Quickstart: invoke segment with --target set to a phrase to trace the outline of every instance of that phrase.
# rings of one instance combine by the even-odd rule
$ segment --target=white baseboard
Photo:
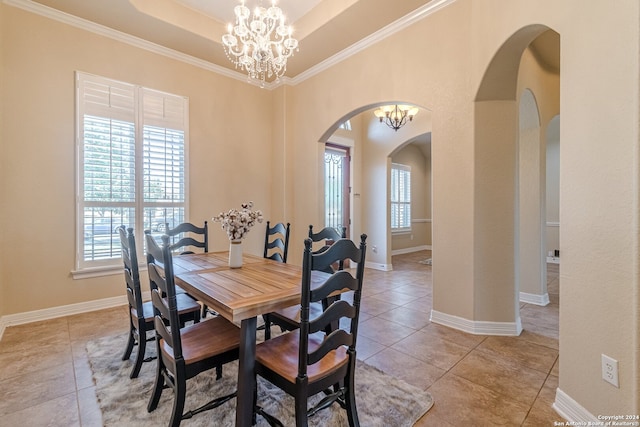
[[[393,271],[392,264],[390,264],[376,263],[368,261],[365,261],[365,267],[377,270],[386,271]]]
[[[547,263],[554,264],[560,264],[560,258],[558,257],[551,257],[547,256],[546,261]]]
[[[128,303],[126,295],[120,296],[55,307],[3,316],[0,319],[0,340],[6,328],[12,326],[61,317],[109,308],[127,304]],[[143,298],[150,298],[150,291],[143,294]]]
[[[543,295],[538,294],[534,294],[521,292],[519,294],[519,301],[525,303],[532,304],[540,306],[547,306],[550,302],[548,293],[542,294]]]
[[[556,388],[556,397],[552,407],[558,414],[570,422],[574,425],[597,425],[596,423],[600,421],[592,414],[559,388]]]
[[[431,310],[431,322],[457,329],[471,334],[480,335],[518,336],[522,331],[522,325],[519,315],[516,322],[501,322],[475,321]]]
[[[428,250],[432,250],[432,246],[430,245],[423,245],[419,246],[407,248],[392,250],[391,254],[393,255],[391,256],[405,254],[421,251]]]

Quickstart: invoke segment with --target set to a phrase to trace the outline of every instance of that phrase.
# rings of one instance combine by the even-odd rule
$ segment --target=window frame
[[[392,234],[397,234],[410,233],[412,230],[411,205],[411,181],[412,177],[411,168],[409,165],[391,162],[389,189],[390,189],[389,197],[390,203],[390,227]],[[400,205],[405,206],[408,212],[406,220],[406,223],[394,226],[394,205]],[[409,184],[405,186],[404,196],[401,188],[394,188],[395,183],[399,187],[401,182],[394,183],[394,176],[396,172],[400,174],[406,175],[405,181]],[[393,200],[397,194],[399,200]],[[401,217],[397,219],[401,222]]]
[[[118,237],[112,230],[108,251],[111,256],[98,259],[86,259],[85,248],[85,209],[102,206],[117,209],[132,209],[133,224],[124,224],[135,229],[138,242],[144,242],[142,238],[146,214],[150,208],[167,208],[182,212],[184,222],[188,217],[189,195],[189,98],[82,72],[76,71],[75,81],[76,109],[76,174],[75,178],[76,192],[75,220],[76,240],[75,269],[71,272],[74,279],[120,273],[122,268]],[[85,116],[104,117],[110,121],[123,120],[133,124],[134,130],[133,169],[133,185],[129,189],[133,194],[133,202],[115,198],[108,201],[94,201],[85,199]],[[145,142],[145,136],[157,128],[166,131],[177,131],[183,140],[182,151],[176,161],[181,170],[177,181],[179,188],[177,201],[161,201],[145,200],[145,177],[150,169],[145,167],[145,147],[156,147]],[[105,89],[101,95],[107,100],[92,98],[91,85]],[[138,244],[139,260],[144,261],[143,244]],[[165,138],[164,143],[171,148],[170,138]],[[120,225],[110,221],[114,228]],[[112,173],[113,167],[109,166],[108,170]],[[90,242],[96,242],[93,235]],[[113,138],[109,143],[113,146]],[[115,238],[117,245],[112,242]]]

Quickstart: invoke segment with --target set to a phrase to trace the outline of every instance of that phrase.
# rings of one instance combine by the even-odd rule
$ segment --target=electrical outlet
[[[616,387],[619,387],[618,370],[618,361],[604,354],[601,355],[602,363],[602,377],[603,379]]]

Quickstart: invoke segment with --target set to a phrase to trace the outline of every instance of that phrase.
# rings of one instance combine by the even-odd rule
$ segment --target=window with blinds
[[[76,74],[77,108],[78,189],[77,194],[77,265],[78,269],[120,264],[120,242],[115,228],[123,224],[136,230],[137,236],[142,236],[144,230],[163,231],[167,222],[172,226],[184,221],[186,202],[186,148],[188,136],[188,102],[186,98],[79,72]]]
[[[391,172],[391,195],[390,199],[391,203],[391,226],[392,232],[411,231],[411,168],[406,165],[392,163]]]

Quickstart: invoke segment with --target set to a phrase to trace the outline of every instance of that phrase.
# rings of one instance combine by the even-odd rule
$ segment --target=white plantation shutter
[[[391,225],[392,231],[409,231],[411,228],[411,170],[409,166],[400,164],[392,163],[391,174]]]
[[[138,236],[142,235],[144,229],[159,230],[167,222],[173,225],[184,221],[186,200],[186,147],[188,123],[188,99],[84,73],[76,73],[77,82],[78,210],[77,268],[119,265],[120,245],[115,228],[122,224],[135,229]]]
[[[143,155],[144,163],[144,200],[151,202],[184,202],[185,172],[184,168],[185,158],[184,132],[185,126],[185,106],[181,99],[144,88],[143,93],[144,117],[144,151]]]

